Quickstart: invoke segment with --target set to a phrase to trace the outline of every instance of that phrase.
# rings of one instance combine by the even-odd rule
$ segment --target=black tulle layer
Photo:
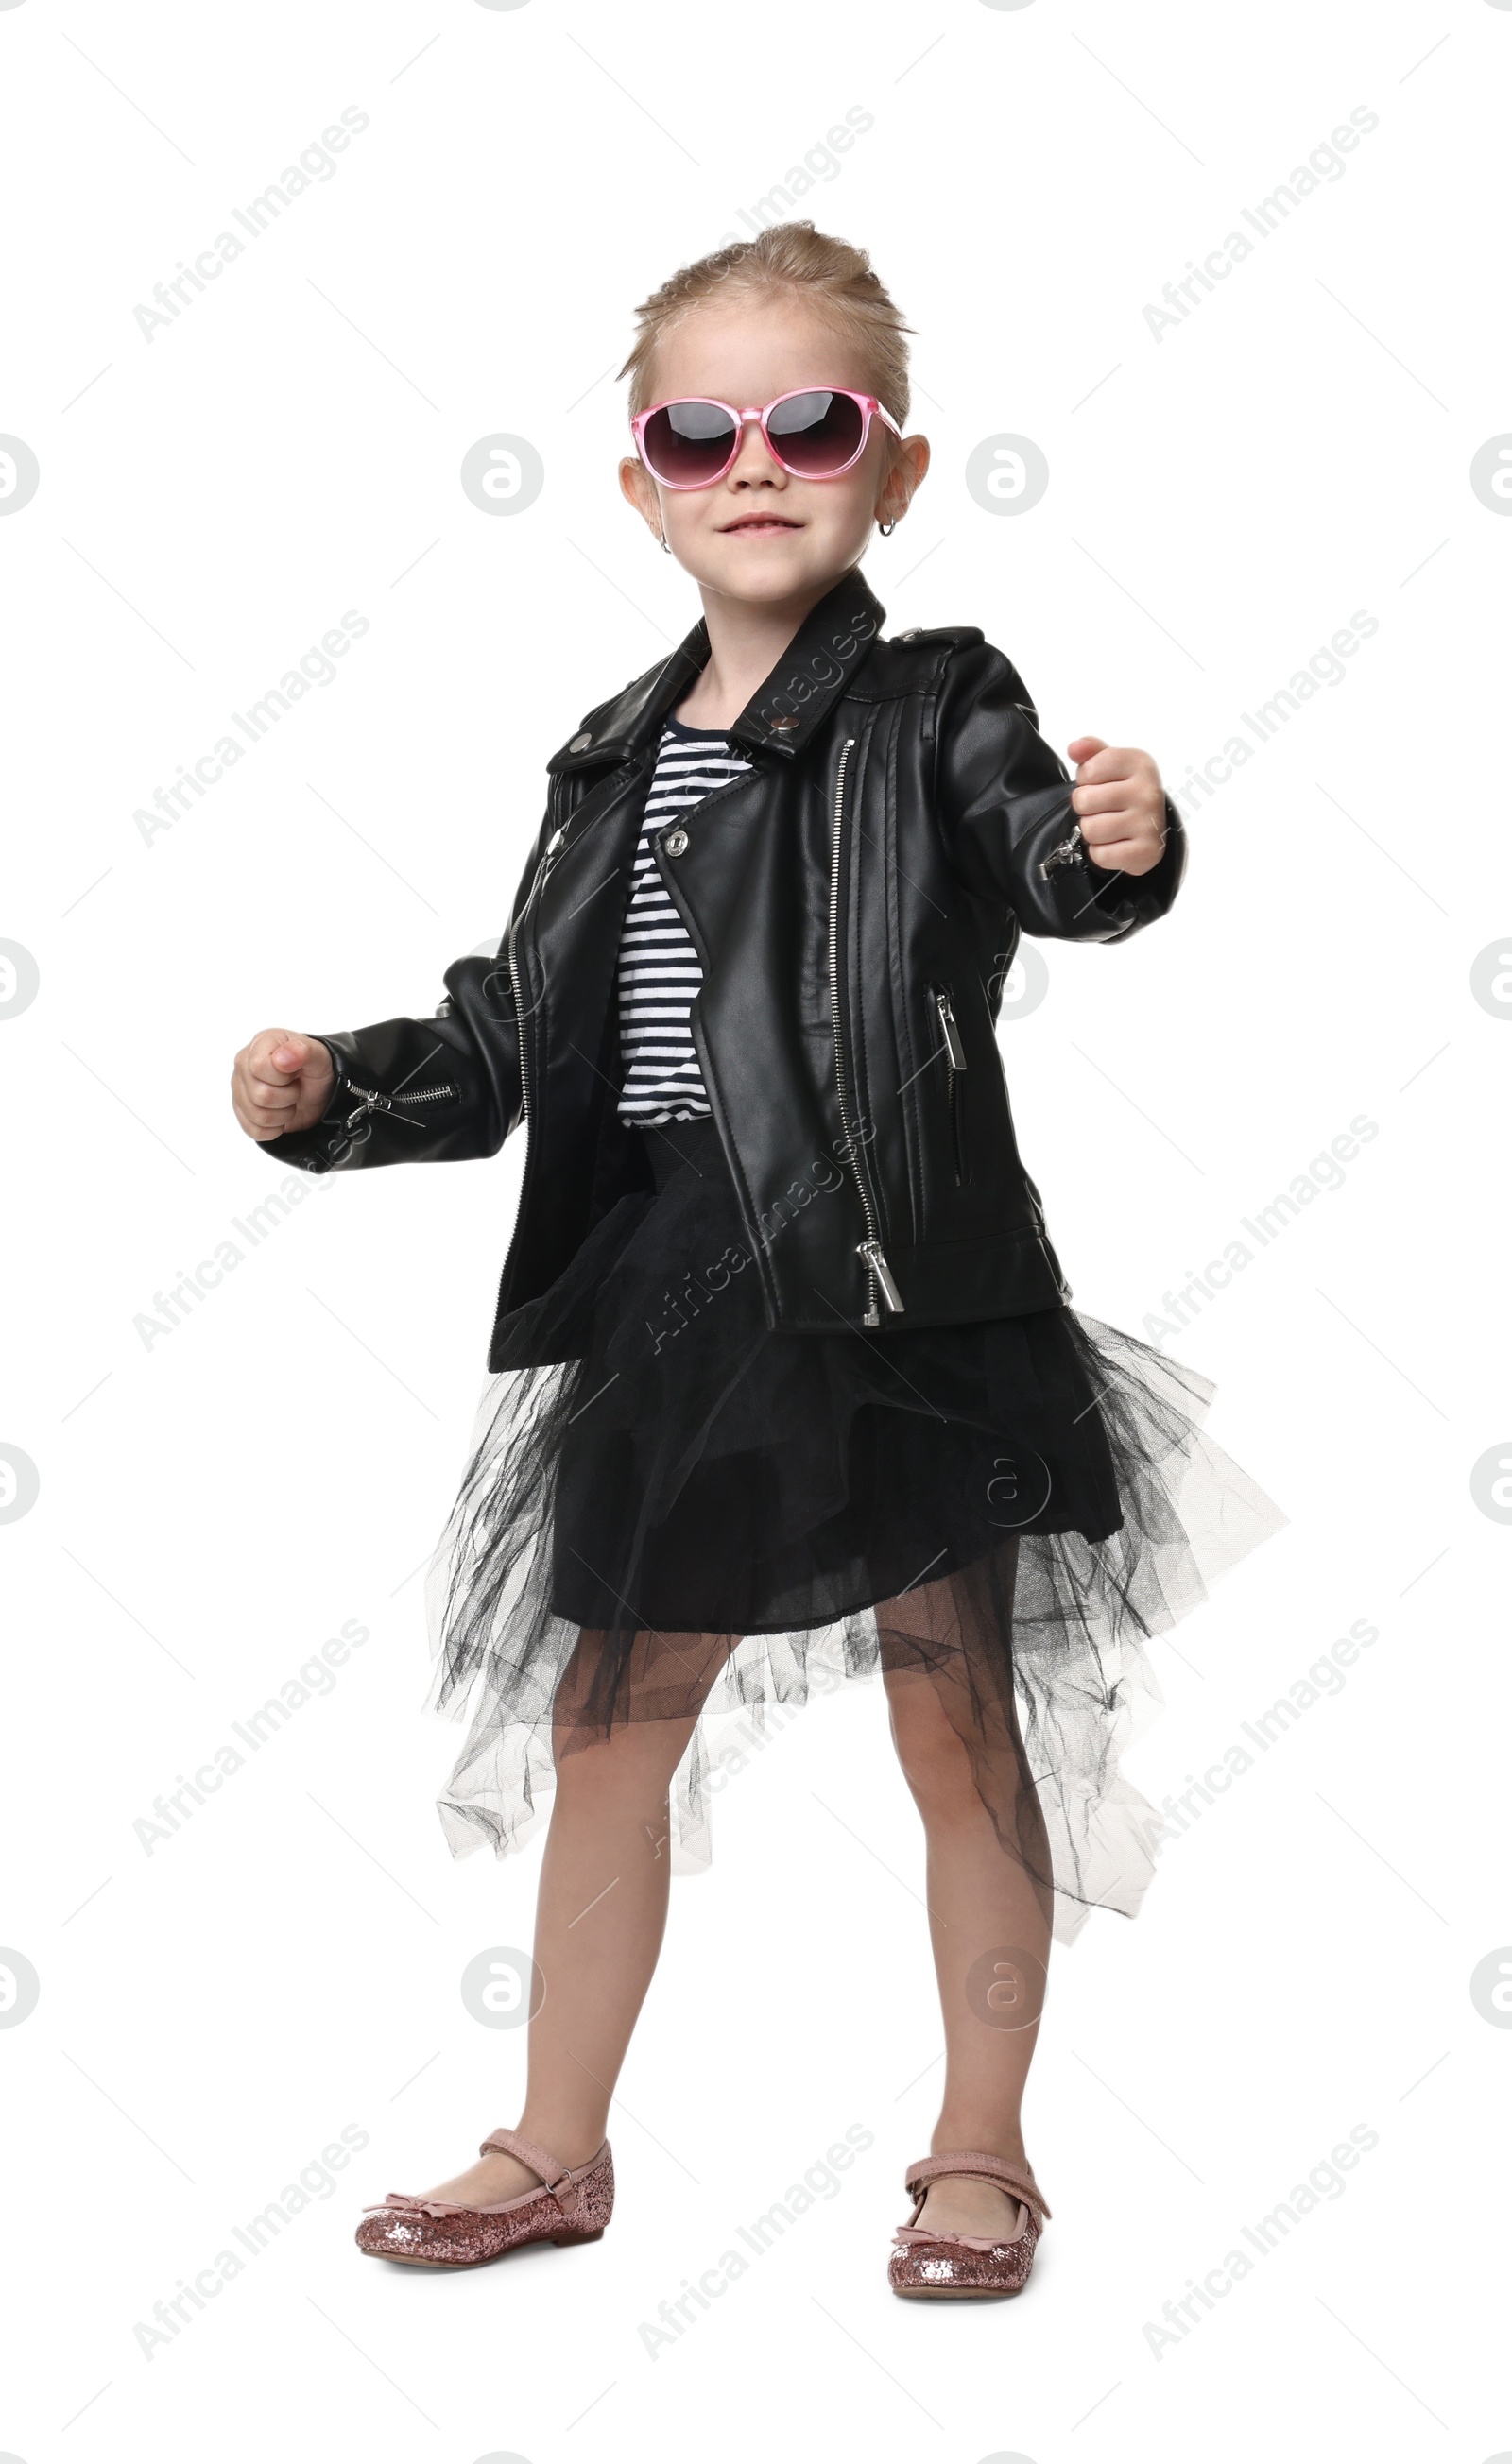
[[[696,1720],[673,1792],[673,1869],[697,1870],[710,1859],[708,1771],[720,1716],[744,1710],[747,1724],[845,1679],[913,1668],[932,1678],[1004,1844],[1041,1878],[1062,1937],[1098,1903],[1133,1914],[1150,1873],[1159,1817],[1118,1771],[1118,1756],[1160,1696],[1143,1644],[1206,1597],[1209,1583],[1285,1521],[1271,1500],[1201,1431],[1212,1386],[1132,1337],[1067,1308],[963,1326],[771,1331],[715,1127],[701,1118],[646,1133],[656,1190],[623,1198],[593,1229],[554,1287],[508,1321],[504,1366],[485,1389],[458,1497],[430,1573],[434,1707],[472,1726],[439,1810],[455,1854],[489,1841],[502,1855],[533,1830],[561,1754],[636,1719]]]

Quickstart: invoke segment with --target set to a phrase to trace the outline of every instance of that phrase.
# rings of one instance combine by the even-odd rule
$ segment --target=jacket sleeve
[[[1007,900],[1028,935],[1086,941],[1120,941],[1168,912],[1186,870],[1187,842],[1181,815],[1167,796],[1167,844],[1158,864],[1143,876],[1099,867],[1088,854],[1070,798],[1074,781],[1064,763],[1038,733],[1036,712],[1017,672],[1002,652],[984,641],[955,649],[947,664],[937,706],[936,800],[951,865],[970,891]]]
[[[473,955],[456,959],[443,974],[444,997],[433,1016],[395,1018],[354,1030],[321,1031],[319,1038],[331,1053],[335,1074],[324,1115],[310,1128],[259,1143],[268,1156],[316,1174],[400,1162],[478,1159],[495,1154],[524,1114],[517,1017],[509,970],[507,930],[496,957]],[[523,872],[511,913],[511,926],[527,900],[549,827],[547,816]]]

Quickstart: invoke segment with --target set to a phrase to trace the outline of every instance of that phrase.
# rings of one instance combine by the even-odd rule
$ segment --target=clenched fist
[[[1067,754],[1078,765],[1071,803],[1079,820],[1089,860],[1101,868],[1139,875],[1149,871],[1159,862],[1167,838],[1165,798],[1160,774],[1152,757],[1140,750],[1111,748],[1095,737],[1082,737],[1068,743]]]
[[[334,1077],[329,1050],[319,1039],[281,1030],[263,1030],[235,1056],[232,1080],[233,1104],[237,1121],[250,1137],[262,1143],[288,1132],[307,1130],[322,1118]]]

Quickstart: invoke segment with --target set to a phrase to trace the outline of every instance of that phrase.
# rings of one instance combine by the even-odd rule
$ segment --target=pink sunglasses
[[[637,452],[651,474],[669,490],[704,488],[724,476],[739,456],[746,422],[757,421],[769,454],[790,474],[809,479],[833,478],[852,467],[864,451],[874,416],[879,418],[896,436],[902,436],[898,424],[876,396],[838,388],[809,388],[783,394],[765,407],[741,408],[704,397],[676,398],[635,414],[631,423]]]

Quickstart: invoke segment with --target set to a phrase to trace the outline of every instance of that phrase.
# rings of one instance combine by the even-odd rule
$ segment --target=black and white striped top
[[[703,979],[697,953],[656,864],[649,838],[717,787],[752,766],[724,737],[669,718],[664,721],[656,768],[649,788],[620,945],[617,977],[621,1043],[627,1071],[616,1108],[624,1120],[645,1125],[709,1114],[710,1110],[688,1023],[688,1009]]]

